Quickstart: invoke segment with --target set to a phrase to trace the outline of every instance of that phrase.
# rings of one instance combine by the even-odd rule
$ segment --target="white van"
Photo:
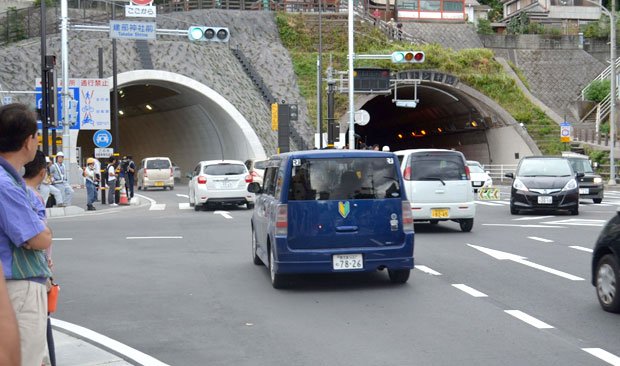
[[[166,157],[149,157],[142,160],[137,175],[137,181],[138,189],[146,190],[155,187],[173,190],[174,188],[174,170],[170,158]]]
[[[442,221],[452,220],[459,223],[461,230],[467,232],[472,230],[476,208],[469,170],[464,155],[458,151],[439,149],[410,149],[395,152],[399,159],[407,196],[411,204],[414,221],[429,221],[432,225]]]

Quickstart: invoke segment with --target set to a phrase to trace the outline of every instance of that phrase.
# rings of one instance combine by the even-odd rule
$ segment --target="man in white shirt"
[[[64,154],[61,150],[56,156],[56,162],[50,166],[50,174],[52,178],[52,185],[58,189],[62,193],[63,199],[62,203],[57,202],[58,206],[70,206],[74,192],[71,186],[68,181],[67,169],[64,163]]]

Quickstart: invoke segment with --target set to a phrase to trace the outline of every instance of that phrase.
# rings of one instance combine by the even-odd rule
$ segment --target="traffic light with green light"
[[[214,42],[225,43],[229,41],[230,37],[230,33],[228,28],[222,27],[194,26],[193,26],[188,29],[188,39],[191,41]]]
[[[423,51],[396,51],[391,54],[391,59],[393,63],[423,63],[425,60],[425,55]]]

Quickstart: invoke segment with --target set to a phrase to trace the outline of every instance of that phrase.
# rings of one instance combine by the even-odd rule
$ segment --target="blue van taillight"
[[[275,236],[287,236],[288,232],[288,218],[287,220],[288,215],[287,204],[280,204],[276,207]]]
[[[402,215],[403,227],[403,231],[408,232],[413,232],[414,230],[414,223],[413,216],[411,208],[409,201],[404,200],[403,202],[402,200]]]

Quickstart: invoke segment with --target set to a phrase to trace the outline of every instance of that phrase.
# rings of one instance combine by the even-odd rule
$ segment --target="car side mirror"
[[[507,173],[506,172],[505,177],[509,178],[514,179],[514,174],[512,173]]]
[[[578,178],[582,178],[586,175],[582,172],[578,172],[577,174],[576,172],[576,177]]]
[[[599,167],[599,163],[597,162],[593,162],[592,165],[594,169],[597,169]]]
[[[191,173],[187,173],[186,176],[187,178],[191,179],[193,176],[193,174]]]
[[[257,182],[252,182],[250,183],[249,183],[247,188],[248,192],[258,194],[262,193],[262,190],[260,184]]]

